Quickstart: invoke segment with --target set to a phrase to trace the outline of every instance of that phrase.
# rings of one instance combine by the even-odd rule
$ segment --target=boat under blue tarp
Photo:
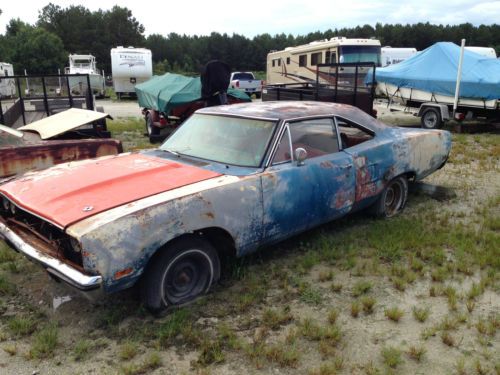
[[[391,84],[398,87],[411,88],[443,95],[454,96],[460,52],[460,47],[450,42],[439,42],[410,58],[400,63],[383,68],[376,69],[376,81]],[[484,100],[500,99],[500,60],[485,57],[465,49],[462,70],[462,75],[459,96],[465,98],[476,98]]]

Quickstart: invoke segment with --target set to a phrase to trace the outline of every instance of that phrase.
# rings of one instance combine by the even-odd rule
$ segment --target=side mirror
[[[297,162],[297,166],[301,166],[305,164],[304,162],[307,157],[307,152],[304,148],[298,147],[300,148],[295,149],[294,153],[295,159]]]

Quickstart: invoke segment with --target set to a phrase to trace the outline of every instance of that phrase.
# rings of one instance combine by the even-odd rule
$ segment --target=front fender
[[[102,275],[104,289],[109,292],[117,291],[133,285],[141,275],[154,253],[170,241],[184,234],[193,232],[203,228],[212,227],[222,228],[230,234],[234,240],[237,251],[258,247],[262,225],[262,199],[259,176],[247,178],[235,178],[236,182],[208,190],[194,193],[173,199],[168,199],[168,193],[161,194],[109,210],[74,225],[67,231],[80,240],[83,249],[84,269]]]

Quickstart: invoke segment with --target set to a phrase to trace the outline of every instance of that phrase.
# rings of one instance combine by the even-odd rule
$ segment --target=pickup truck
[[[255,94],[257,98],[261,97],[263,82],[262,80],[255,79],[254,73],[250,72],[232,72],[230,79],[230,84],[229,88],[235,89],[243,91],[249,95]]]

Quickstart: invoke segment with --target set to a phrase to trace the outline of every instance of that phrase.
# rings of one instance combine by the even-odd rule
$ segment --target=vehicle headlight
[[[74,252],[80,253],[82,249],[80,242],[76,239],[71,237],[70,240],[71,246]]]
[[[16,206],[12,203],[10,203],[10,211],[12,215],[15,215],[16,213]]]
[[[4,210],[8,212],[10,208],[10,201],[6,198],[4,197],[2,200],[2,206]]]

